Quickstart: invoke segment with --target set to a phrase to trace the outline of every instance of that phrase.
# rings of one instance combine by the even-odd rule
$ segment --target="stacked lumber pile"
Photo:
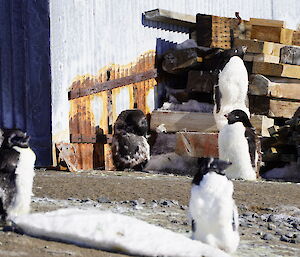
[[[165,58],[162,62],[162,70],[173,76],[177,79],[181,76],[187,78],[180,94],[174,96],[179,102],[194,99],[199,101],[203,100],[209,103],[213,103],[213,89],[219,74],[211,68],[206,60],[209,53],[240,46],[246,46],[247,50],[244,59],[249,75],[249,106],[252,117],[251,121],[261,137],[271,137],[264,141],[264,161],[274,161],[279,155],[271,152],[281,143],[282,133],[290,139],[284,138],[283,142],[294,142],[297,138],[293,132],[286,133],[287,127],[291,128],[291,124],[279,128],[273,125],[283,124],[287,120],[292,118],[295,112],[300,106],[300,32],[286,28],[283,21],[252,18],[248,21],[242,20],[236,12],[236,18],[231,18],[209,15],[197,14],[195,26],[193,26],[193,20],[189,19],[190,38],[194,39],[197,44],[194,48],[180,49],[174,49],[165,54]],[[170,112],[154,111],[151,116],[151,130],[155,130],[160,125],[164,123],[167,133],[176,133],[176,142],[175,149],[177,153],[183,155],[203,157],[208,156],[217,156],[217,130],[212,113],[190,112]],[[169,16],[164,18],[168,23],[172,23],[172,17],[176,17],[177,24],[182,16],[156,11],[156,15]],[[286,160],[289,152],[285,151],[280,158]],[[293,152],[289,160],[294,160],[298,155]],[[293,149],[299,145],[292,144]]]
[[[269,128],[270,137],[266,138],[262,141],[262,148],[264,152],[263,161],[267,162],[278,163],[288,163],[295,162],[300,163],[300,107],[298,109],[292,118],[285,121],[285,124],[281,126],[273,126]]]

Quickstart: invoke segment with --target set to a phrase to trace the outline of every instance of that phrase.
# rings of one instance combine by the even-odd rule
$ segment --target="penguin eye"
[[[236,53],[239,51],[237,49],[233,51]]]

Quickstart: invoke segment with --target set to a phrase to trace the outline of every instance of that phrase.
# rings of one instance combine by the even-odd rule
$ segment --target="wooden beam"
[[[285,46],[281,48],[280,53],[280,63],[296,65],[300,65],[300,47],[298,46]]]
[[[250,18],[250,24],[253,25],[267,26],[283,28],[285,27],[285,22],[280,20],[261,19],[257,18]]]
[[[97,83],[88,88],[70,90],[68,96],[69,100],[89,95],[104,91],[111,90],[115,88],[139,82],[148,80],[154,78],[156,78],[158,75],[157,69],[152,69],[150,70],[145,72],[139,73],[124,77],[116,79],[101,83]]]
[[[188,78],[186,87],[188,92],[192,92],[211,93],[213,92],[214,85],[216,85],[218,81],[218,74],[207,71],[194,70],[190,70],[188,73]]]
[[[280,50],[281,48],[286,46],[287,45],[272,42],[268,42],[259,40],[241,39],[235,38],[234,41],[234,46],[237,47],[242,46],[246,46],[247,48],[246,53],[250,53],[263,54],[275,56],[280,56]]]
[[[271,77],[266,77],[262,75],[258,74],[252,74],[249,79],[249,94],[253,95],[266,96],[272,97],[279,98],[291,99],[300,100],[300,80],[296,79],[283,78]]]
[[[296,65],[283,64],[269,63],[257,62],[253,62],[252,72],[255,73],[265,75],[281,77],[295,78],[300,79],[300,66]]]
[[[194,15],[189,15],[181,13],[169,11],[164,9],[155,9],[153,10],[147,11],[144,13],[145,17],[147,20],[163,22],[174,25],[177,25],[189,28],[194,28],[196,25],[196,16]]]
[[[212,113],[185,112],[165,111],[153,111],[151,115],[150,125],[150,129],[154,131],[159,125],[164,124],[165,128],[166,128],[167,132],[190,131],[203,132],[217,132],[218,130],[216,126],[214,118]]]
[[[273,99],[267,97],[250,95],[249,98],[249,108],[251,113],[259,114],[261,115],[265,115],[272,118],[292,118],[295,112],[300,106],[300,102],[288,101]]]
[[[176,133],[176,145],[175,152],[180,155],[194,157],[218,157],[218,133],[211,133],[191,132],[180,132]]]
[[[279,56],[277,56],[266,54],[250,53],[246,53],[244,56],[243,60],[245,61],[252,62],[264,62],[275,63],[279,63]]]
[[[212,113],[187,112],[171,111],[153,111],[151,115],[150,125],[150,129],[154,132],[159,125],[164,124],[164,126],[169,133],[172,132],[186,131],[195,132],[204,132],[209,133],[218,132],[215,122],[214,117]],[[269,134],[267,129],[273,125],[274,123],[273,119],[269,119],[260,115],[252,115],[250,119],[251,122],[256,129],[259,135],[268,136]]]
[[[252,25],[251,34],[251,39],[255,39],[259,40],[272,42],[286,44],[291,45],[293,41],[293,31],[294,30],[277,27],[266,26]]]

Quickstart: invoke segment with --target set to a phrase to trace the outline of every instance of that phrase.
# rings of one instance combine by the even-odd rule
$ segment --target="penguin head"
[[[226,50],[223,52],[223,56],[229,60],[231,57],[236,56],[240,57],[242,60],[246,52],[247,48],[246,46],[238,46],[240,47],[231,48],[233,49]]]
[[[12,148],[13,146],[17,146],[23,148],[28,148],[29,146],[29,141],[30,137],[25,133],[19,129],[5,129],[3,135],[4,139],[3,141],[2,148]]]
[[[233,124],[237,122],[242,122],[245,127],[253,127],[249,119],[247,114],[242,110],[238,109],[234,110],[229,113],[224,115],[227,119],[228,120],[228,124]]]
[[[145,136],[148,130],[148,123],[146,117],[142,111],[138,109],[134,109],[130,110],[126,110],[121,112],[115,124],[114,132],[117,133],[123,131],[121,132],[133,133],[140,136]]]
[[[232,163],[227,161],[221,160],[217,158],[213,158],[211,157],[209,158],[199,158],[198,161],[198,171],[195,175],[193,179],[192,183],[196,185],[199,185],[204,175],[205,175],[210,172],[214,172],[220,175],[225,175],[225,171]]]

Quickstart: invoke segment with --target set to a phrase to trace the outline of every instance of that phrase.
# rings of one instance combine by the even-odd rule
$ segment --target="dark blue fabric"
[[[50,36],[49,3],[47,0],[0,0],[0,108],[0,127],[11,128],[15,127],[26,131],[31,137],[31,146],[37,156],[36,166],[49,166],[51,163],[51,85],[50,62]]]

